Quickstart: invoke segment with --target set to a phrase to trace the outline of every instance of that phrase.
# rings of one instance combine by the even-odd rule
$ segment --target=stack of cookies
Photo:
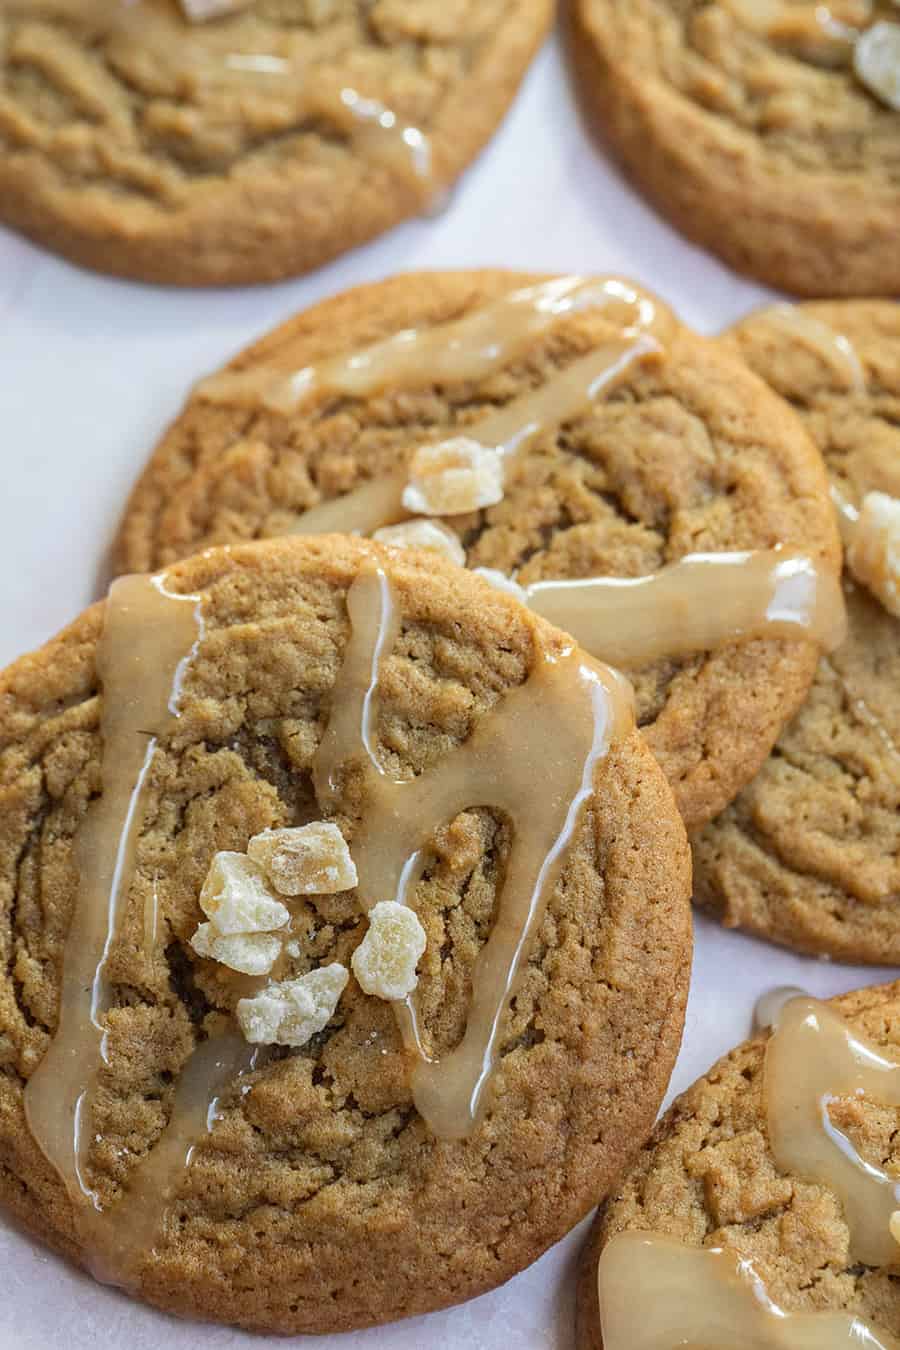
[[[581,0],[570,33],[606,130],[632,171],[686,229],[736,263],[798,291],[854,297],[764,308],[713,339],[696,334],[645,285],[622,277],[469,271],[401,275],[337,295],[286,321],[217,372],[200,372],[124,504],[109,595],[0,677],[0,1047],[0,1198],[25,1229],[103,1281],[170,1313],[280,1334],[352,1331],[470,1300],[515,1275],[600,1205],[581,1263],[578,1350],[900,1345],[900,982],[823,1003],[792,987],[760,1001],[753,1037],[717,1063],[655,1124],[682,1040],[692,960],[691,900],[725,924],[815,958],[900,966],[900,305],[859,296],[897,289],[899,22],[875,0],[832,8],[766,1]],[[0,215],[86,265],[177,284],[259,280],[297,273],[420,209],[458,175],[498,121],[550,19],[543,0],[463,6],[345,0],[139,0],[9,0],[0,17]]]

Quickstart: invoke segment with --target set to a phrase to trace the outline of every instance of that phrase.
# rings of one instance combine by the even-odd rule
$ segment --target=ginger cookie
[[[661,301],[617,278],[537,278],[495,271],[400,276],[342,294],[295,317],[198,386],[153,455],[127,507],[116,553],[117,569],[142,572],[215,544],[295,532],[356,530],[394,544],[428,545],[508,586],[600,658],[626,670],[636,687],[639,722],[664,768],[687,823],[696,826],[716,815],[761,765],[779,729],[807,690],[818,654],[805,629],[742,628],[737,601],[744,569],[721,564],[668,576],[687,557],[748,553],[751,568],[775,547],[807,556],[833,587],[839,546],[820,458],[800,425],[741,361],[679,325]],[[636,583],[587,594],[551,585],[604,577]],[[657,573],[659,587],[636,584]]]
[[[336,536],[215,549],[154,576],[129,577],[44,649],[15,663],[0,680],[0,766],[3,941],[0,1196],[27,1229],[100,1277],[168,1311],[275,1333],[326,1332],[357,1328],[461,1302],[509,1278],[570,1229],[609,1186],[651,1128],[679,1046],[690,967],[689,847],[669,787],[634,725],[628,685],[545,622],[466,571],[437,559]]]
[[[636,184],[680,230],[739,270],[774,286],[806,296],[862,296],[900,293],[900,257],[896,245],[900,200],[900,164],[897,157],[900,104],[900,17],[892,0],[840,0],[827,6],[798,0],[573,0],[571,56],[587,111]]]
[[[855,991],[824,1003],[805,997],[800,990],[781,990],[760,1001],[757,1020],[772,1024],[724,1057],[673,1104],[619,1188],[600,1211],[582,1257],[577,1300],[577,1350],[646,1350],[674,1344],[835,1349],[865,1344],[875,1350],[895,1350],[900,1341],[900,1259],[894,1219],[900,1109],[900,983]]]
[[[821,660],[809,695],[756,778],[718,819],[694,836],[695,899],[733,925],[792,947],[855,962],[900,963],[900,700],[900,602],[900,304],[853,301],[777,307],[749,317],[727,339],[800,414],[823,453],[846,536],[845,586],[848,620],[847,641]]]
[[[203,3],[182,7],[170,0],[6,0],[0,20],[0,220],[85,267],[143,280],[178,285],[230,285],[276,280],[309,270],[416,214],[432,209],[485,144],[504,115],[551,19],[551,0],[375,0],[256,0],[251,4],[220,4],[221,13],[201,23]]]

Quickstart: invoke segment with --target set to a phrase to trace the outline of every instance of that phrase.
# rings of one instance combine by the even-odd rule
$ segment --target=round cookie
[[[409,1067],[392,1007],[350,981],[328,1025],[297,1051],[276,1047],[269,1059],[217,1094],[212,1129],[173,1178],[152,1239],[140,1248],[132,1292],[171,1312],[283,1333],[339,1331],[419,1313],[469,1298],[506,1280],[567,1231],[609,1186],[650,1128],[678,1050],[690,969],[689,853],[670,790],[639,734],[628,721],[605,753],[594,731],[593,776],[584,779],[564,858],[499,1031],[499,1061],[483,1117],[468,1138],[435,1137],[413,1104]],[[175,678],[179,718],[158,731],[121,916],[109,954],[108,1068],[100,1070],[79,1178],[110,1212],[140,1193],[139,1177],[163,1145],[199,1039],[234,1012],[243,979],[192,950],[201,883],[217,850],[245,850],[251,835],[328,816],[340,824],[357,861],[376,787],[352,765],[329,775],[330,804],[316,800],[316,753],[348,707],[338,684],[355,630],[346,605],[351,586],[380,567],[401,623],[384,648],[368,745],[389,776],[417,784],[485,728],[547,661],[557,669],[572,643],[524,608],[459,568],[335,535],[214,550],[167,570],[162,590],[200,605],[197,643]],[[92,1263],[66,1191],[26,1126],[22,1092],[53,1043],[60,1003],[60,971],[78,883],[75,851],[90,800],[104,802],[99,721],[119,715],[97,681],[98,644],[107,610],[99,603],[40,651],[15,663],[0,680],[0,864],[2,911],[0,1193],[7,1208],[35,1234],[77,1262]],[[520,832],[516,818],[480,800],[434,832],[412,901],[429,938],[415,996],[424,1047],[444,1065],[465,1032],[478,958],[502,909]],[[294,975],[336,961],[347,967],[367,927],[355,892],[291,897]],[[518,784],[492,762],[496,786],[529,802],[528,844],[539,827],[546,774]],[[560,730],[568,716],[561,691],[551,698]]]
[[[229,285],[278,280],[307,270],[434,206],[482,148],[505,113],[551,19],[551,0],[456,0],[449,5],[426,0],[261,0],[207,23],[189,24],[175,0],[139,0],[137,7],[114,0],[9,0],[0,19],[0,219],[76,263],[104,272],[171,285]]]
[[[827,1187],[798,1179],[780,1170],[770,1148],[764,1090],[765,1035],[756,1035],[729,1053],[674,1102],[613,1197],[601,1208],[582,1256],[577,1292],[577,1350],[602,1350],[596,1266],[602,1249],[614,1234],[630,1230],[654,1231],[692,1247],[723,1246],[750,1260],[778,1305],[789,1312],[850,1312],[897,1336],[900,1331],[900,1292],[895,1277],[885,1269],[854,1262],[848,1255],[848,1228],[835,1194]],[[900,982],[848,993],[828,1003],[859,1032],[900,1062]],[[897,1162],[897,1110],[872,1101],[838,1118],[862,1156],[883,1168]]]
[[[794,419],[746,368],[714,344],[677,325],[660,304],[654,326],[665,346],[661,364],[633,369],[591,411],[539,436],[508,477],[503,500],[486,510],[445,519],[465,548],[468,566],[499,569],[526,584],[543,579],[644,575],[690,552],[796,546],[831,567],[837,563],[838,543],[819,458]],[[611,308],[581,308],[555,321],[503,367],[479,380],[429,382],[427,365],[417,387],[387,388],[367,397],[316,397],[295,411],[280,413],[242,401],[210,403],[196,393],[160,443],[128,504],[114,559],[118,571],[144,571],[213,544],[283,533],[296,527],[300,512],[404,466],[417,444],[460,432],[533,390],[540,390],[582,356],[620,336],[621,317]],[[814,648],[806,642],[756,641],[632,670],[640,723],[669,778],[686,821],[694,827],[715,815],[760,766],[780,727],[805,694],[815,663]],[[397,276],[342,294],[297,316],[236,358],[229,372],[291,371],[362,347],[414,326],[427,330],[478,310],[538,278],[498,272]]]
[[[842,648],[822,659],[806,703],[783,731],[761,772],[719,818],[694,836],[695,899],[726,922],[798,949],[856,962],[900,963],[900,705],[900,623],[848,573],[844,574],[850,633]],[[868,490],[900,497],[900,304],[848,301],[763,311],[739,324],[726,339],[800,414],[823,453],[827,467],[841,496],[857,508]]]
[[[571,52],[586,108],[634,181],[680,230],[734,267],[772,285],[803,295],[882,295],[900,292],[900,256],[896,247],[900,186],[896,149],[900,115],[857,78],[853,68],[854,35],[872,19],[897,21],[896,8],[887,0],[849,2],[842,7],[729,0],[573,0]]]

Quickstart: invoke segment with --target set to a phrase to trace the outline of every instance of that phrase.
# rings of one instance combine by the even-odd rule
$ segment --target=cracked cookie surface
[[[896,242],[900,200],[900,114],[874,96],[853,74],[853,35],[873,20],[897,20],[896,7],[888,0],[851,0],[828,7],[802,2],[762,4],[742,0],[573,0],[572,56],[589,112],[597,115],[598,129],[648,196],[684,232],[740,270],[801,295],[882,295],[900,292],[900,262]]]
[[[690,967],[689,862],[686,840],[667,785],[640,737],[633,731],[597,763],[593,790],[503,1025],[495,1092],[480,1128],[465,1142],[436,1141],[413,1106],[404,1051],[390,1005],[349,984],[327,1028],[295,1053],[283,1049],[221,1098],[211,1134],[200,1144],[165,1210],[156,1245],[139,1270],[142,1297],[176,1313],[280,1332],[344,1330],[457,1303],[509,1278],[569,1229],[609,1186],[652,1123],[678,1049]],[[182,686],[179,717],[155,752],[124,920],[110,957],[109,1061],[96,1093],[86,1176],[104,1203],[114,1203],[166,1124],[177,1084],[197,1041],[233,1011],[244,987],[239,976],[192,953],[200,890],[215,852],[243,849],[259,831],[321,819],[310,774],[349,634],[345,595],[374,557],[389,576],[403,618],[384,670],[374,744],[390,774],[416,775],[465,740],[488,712],[525,681],[535,662],[536,636],[555,652],[564,638],[465,571],[429,558],[426,563],[350,539],[327,537],[213,551],[167,571],[168,591],[202,596],[205,632]],[[17,662],[0,679],[0,1196],[26,1227],[75,1260],[85,1260],[64,1188],[25,1128],[22,1091],[47,1047],[58,1016],[60,969],[77,877],[72,843],[100,784],[99,689],[95,661],[104,608],[98,604],[42,650]],[[508,820],[478,805],[439,828],[413,904],[429,937],[416,995],[427,1048],[438,1055],[459,1043],[466,1024],[473,964],[490,931],[512,838]],[[367,925],[354,893],[291,898],[297,947],[293,975],[335,960],[348,967]],[[366,803],[351,773],[333,810],[351,842]],[[148,895],[157,909],[148,937]]]
[[[836,568],[839,548],[820,459],[795,420],[756,378],[717,345],[674,324],[662,363],[630,374],[590,412],[540,436],[506,484],[503,500],[487,509],[443,520],[459,536],[469,566],[516,572],[519,582],[598,575],[642,576],[691,552],[793,546]],[[323,397],[292,414],[191,400],[158,446],[128,505],[116,553],[117,570],[143,571],[214,544],[286,533],[304,510],[405,465],[418,444],[459,433],[621,334],[602,309],[583,309],[559,322],[502,369],[480,380],[391,389],[366,398]],[[628,672],[637,690],[639,721],[666,772],[686,821],[695,826],[716,814],[760,766],[782,722],[803,698],[816,663],[813,648],[805,642],[759,640]],[[234,360],[230,369],[268,368],[288,372],[417,325],[427,328],[456,318],[538,278],[499,272],[406,275],[348,292],[300,314]]]
[[[446,191],[494,132],[550,22],[550,0],[375,0],[260,0],[238,13],[206,24],[188,24],[175,0],[143,0],[128,6],[118,0],[5,0],[0,9],[0,219],[84,266],[161,283],[222,285],[272,280],[306,271],[420,211]]]
[[[751,1260],[774,1301],[788,1312],[850,1311],[895,1335],[900,1331],[900,1288],[894,1270],[857,1264],[849,1255],[848,1227],[837,1198],[829,1188],[781,1172],[769,1144],[764,1091],[765,1035],[748,1040],[717,1062],[708,1073],[680,1096],[662,1119],[630,1172],[599,1214],[582,1256],[577,1302],[577,1350],[603,1350],[597,1287],[597,1260],[612,1235],[627,1230],[653,1230],[693,1247],[724,1246]],[[900,1161],[898,1108],[837,1097],[829,1108],[863,1159],[893,1172]],[[851,992],[829,1002],[854,1028],[886,1050],[890,1060],[900,1060],[900,983]]]
[[[848,639],[839,650],[822,659],[808,697],[757,776],[718,819],[694,836],[695,898],[726,922],[799,949],[857,962],[900,963],[900,623],[847,574]],[[900,304],[850,301],[801,305],[800,312],[824,327],[824,350],[769,319],[765,310],[738,325],[726,339],[798,412],[821,449],[830,475],[844,498],[857,507],[867,492],[875,490],[900,497]],[[844,338],[859,364],[865,387],[847,387],[853,369],[828,359],[828,333]]]

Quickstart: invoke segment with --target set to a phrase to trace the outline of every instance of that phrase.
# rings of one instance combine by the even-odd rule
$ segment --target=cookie
[[[174,0],[8,0],[0,17],[0,220],[85,267],[148,281],[182,285],[231,285],[276,280],[309,270],[416,214],[433,209],[494,132],[548,27],[551,0],[455,0],[450,6],[429,0],[262,0],[204,23],[190,23]]]
[[[618,279],[541,278],[498,272],[400,276],[345,293],[296,316],[198,387],[156,450],[129,503],[115,554],[118,570],[144,571],[213,544],[322,528],[369,531],[424,511],[453,536],[457,559],[539,589],[555,579],[640,578],[690,554],[786,547],[808,552],[827,571],[836,565],[838,546],[820,461],[797,422],[740,361],[679,325],[661,301]],[[705,650],[702,635],[687,652],[677,645],[693,623],[724,621],[737,588],[727,579],[723,603],[693,601],[692,587],[682,586],[681,605],[657,604],[643,634],[662,637],[657,651],[622,649],[617,640],[637,637],[637,589],[616,592],[628,613],[602,609],[597,593],[589,599],[602,650],[592,646],[590,622],[578,633],[567,595],[530,597],[602,659],[627,667],[636,688],[640,723],[672,784],[685,819],[694,826],[716,814],[759,767],[785,717],[800,703],[815,666],[815,650],[807,641],[755,641]]]
[[[782,733],[765,767],[722,815],[694,837],[695,899],[728,923],[792,947],[856,962],[900,963],[900,706],[900,617],[860,577],[851,522],[845,583],[849,630],[845,644],[821,661],[806,703]],[[889,302],[826,302],[759,312],[736,327],[729,338],[747,360],[798,411],[823,453],[843,515],[856,513],[870,491],[900,498],[900,306]]]
[[[534,1259],[584,1215],[649,1131],[679,1046],[690,965],[689,852],[669,787],[634,726],[625,684],[550,626],[460,567],[335,535],[214,550],[155,576],[126,578],[54,641],[11,667],[0,680],[0,764],[3,980],[0,986],[0,1193],[8,1210],[42,1240],[104,1278],[175,1314],[283,1333],[342,1331],[451,1305],[497,1285]]]
[[[774,1032],[758,1034],[728,1054],[674,1103],[613,1197],[600,1212],[582,1258],[577,1301],[577,1350],[609,1350],[667,1344],[838,1346],[864,1344],[891,1350],[900,1334],[900,1289],[896,1283],[897,1244],[891,1230],[900,1097],[900,983],[855,991],[823,1004],[784,990]],[[621,1341],[616,1322],[619,1305],[636,1281],[647,1300],[648,1317],[634,1323],[633,1336]],[[642,1339],[646,1323],[666,1327],[669,1340]],[[598,1292],[598,1260],[604,1285],[604,1343]],[[867,1067],[865,1049],[873,1051],[879,1068]],[[831,1132],[822,1129],[822,1113],[830,1116]]]
[[[874,47],[890,19],[889,35],[900,36],[896,8],[887,0],[851,0],[832,6],[769,0],[572,0],[571,53],[586,111],[636,184],[681,231],[743,273],[802,296],[862,296],[900,293],[900,258],[896,245],[900,190],[896,152],[898,113],[884,79],[900,72],[896,51],[886,71]]]

